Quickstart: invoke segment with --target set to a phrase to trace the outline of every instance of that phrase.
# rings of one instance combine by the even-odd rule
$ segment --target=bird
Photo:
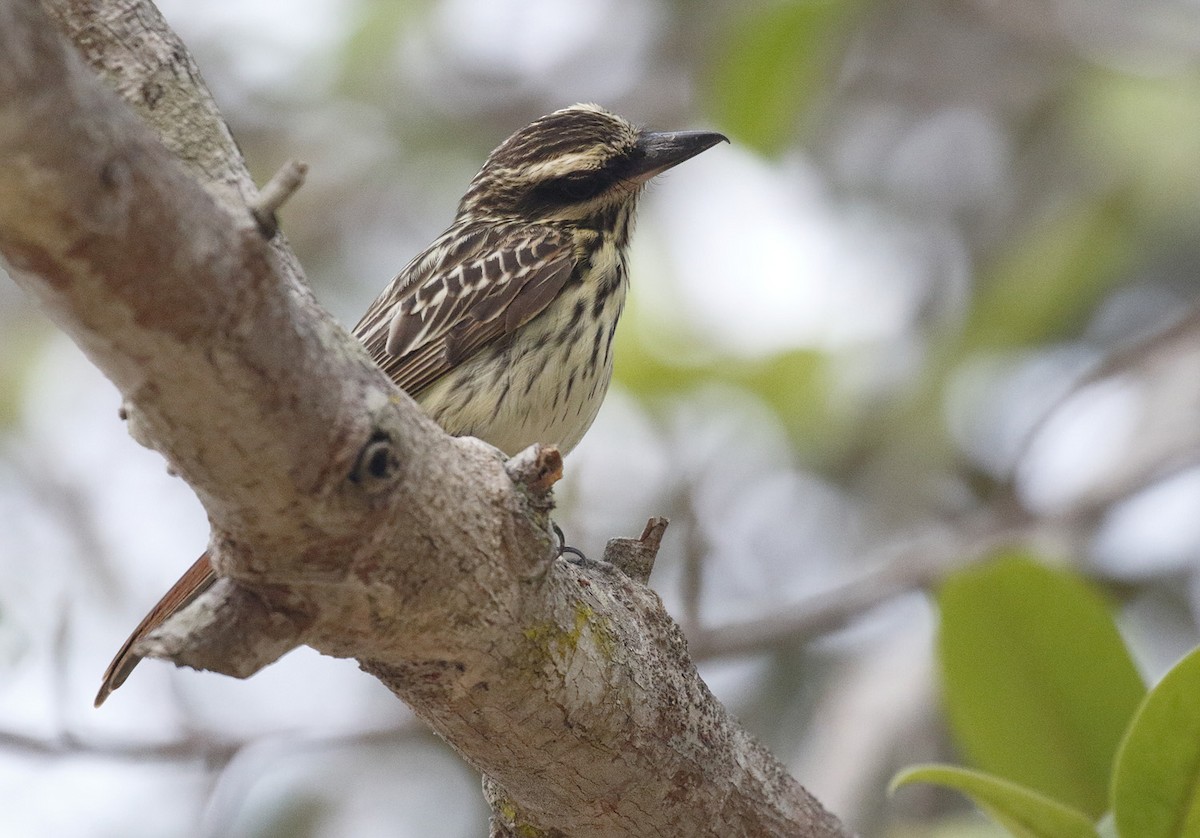
[[[352,332],[393,382],[407,393],[451,436],[475,436],[510,456],[535,443],[553,444],[565,455],[576,446],[594,421],[608,388],[613,368],[613,339],[629,285],[627,254],[639,197],[649,179],[728,139],[713,131],[658,132],[644,129],[594,104],[576,104],[541,117],[509,136],[490,154],[461,199],[453,223],[390,282],[369,307]],[[134,651],[138,642],[206,589],[217,579],[206,551],[135,628],[107,668],[94,703],[98,708],[127,678],[142,657]]]

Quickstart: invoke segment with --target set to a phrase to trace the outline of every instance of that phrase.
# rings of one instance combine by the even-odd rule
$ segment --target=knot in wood
[[[388,433],[377,429],[361,450],[349,475],[349,480],[369,492],[379,491],[390,485],[400,469],[400,461],[395,443]]]

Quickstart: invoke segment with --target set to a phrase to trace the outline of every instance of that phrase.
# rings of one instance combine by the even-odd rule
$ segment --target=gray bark
[[[556,450],[536,447],[509,461],[478,441],[448,438],[374,366],[359,345],[314,302],[282,237],[266,242],[247,207],[256,194],[235,146],[184,48],[147,3],[47,2],[54,24],[36,0],[0,0],[0,253],[12,275],[118,386],[139,439],[159,451],[196,492],[212,522],[210,547],[221,581],[154,636],[144,650],[175,662],[245,677],[299,644],[358,660],[484,774],[495,835],[844,835],[841,825],[729,716],[698,676],[678,629],[642,581],[663,526],[651,526],[640,542],[609,545],[615,563],[562,561],[548,529],[549,491],[562,466]]]

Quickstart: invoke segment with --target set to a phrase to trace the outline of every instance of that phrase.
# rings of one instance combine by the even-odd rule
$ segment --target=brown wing
[[[545,309],[570,278],[576,258],[570,237],[552,228],[523,225],[490,225],[466,231],[452,229],[409,265],[377,299],[354,330],[382,369],[403,389],[414,396],[489,343],[516,330]]]

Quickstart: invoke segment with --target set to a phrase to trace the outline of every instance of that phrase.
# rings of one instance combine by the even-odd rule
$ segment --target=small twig
[[[649,520],[639,539],[619,538],[609,539],[604,552],[604,559],[631,578],[644,584],[648,583],[663,535],[668,525],[667,518],[655,517]]]
[[[276,213],[304,183],[308,168],[307,164],[291,158],[282,166],[260,190],[258,198],[249,205],[249,209],[256,221],[265,240],[271,240],[279,229]]]
[[[1200,306],[1194,306],[1181,317],[1141,340],[1113,350],[1095,366],[1083,374],[1068,390],[1053,401],[1040,415],[1025,435],[1013,460],[1018,465],[1026,459],[1034,441],[1050,421],[1067,402],[1086,388],[1100,381],[1134,371],[1155,359],[1156,354],[1166,351],[1178,341],[1195,337],[1192,333],[1200,333]]]
[[[154,744],[104,743],[85,740],[70,732],[65,732],[53,737],[42,738],[13,731],[0,730],[0,751],[15,751],[33,756],[54,757],[73,755],[87,755],[117,760],[171,762],[188,762],[202,760],[212,765],[224,765],[246,748],[264,741],[270,737],[222,739],[212,732],[198,731],[177,739]],[[319,734],[303,737],[287,737],[286,747],[294,751],[393,744],[421,737],[432,738],[428,729],[412,718],[407,718],[392,727],[371,729],[345,733]]]
[[[711,546],[698,518],[689,492],[680,491],[678,499],[681,510],[687,517],[684,526],[683,570],[681,583],[682,595],[682,615],[681,626],[689,636],[697,632],[702,624],[701,607],[704,585],[705,561],[710,551]]]
[[[556,482],[563,476],[563,458],[559,450],[554,446],[537,444],[523,450],[506,462],[505,467],[510,479],[515,483],[522,485],[535,497],[545,496]]]
[[[34,756],[55,757],[70,755],[86,755],[140,762],[149,760],[170,762],[203,760],[220,763],[229,761],[247,743],[239,741],[216,741],[210,736],[198,736],[157,744],[96,743],[85,741],[67,732],[57,737],[44,739],[11,731],[0,730],[0,750],[16,751]]]
[[[21,490],[44,510],[50,510],[55,517],[54,523],[59,533],[67,535],[74,543],[74,553],[87,559],[77,565],[87,580],[84,586],[108,600],[116,597],[120,589],[111,551],[105,538],[101,536],[95,505],[84,494],[79,486],[64,478],[44,463],[34,463],[28,451],[4,441],[0,443],[0,465],[12,470]]]
[[[891,558],[859,578],[772,614],[743,622],[702,630],[689,637],[689,647],[695,659],[708,659],[753,653],[789,642],[797,642],[838,629],[869,610],[906,592],[930,588],[947,575],[988,557],[1003,545],[1023,540],[1028,535],[1026,522],[1009,520],[989,510],[978,520],[950,522],[944,532],[932,535],[948,537],[948,542],[938,547],[930,544],[930,538],[919,538],[896,552]]]
[[[397,745],[410,746],[422,741],[443,745],[426,726],[411,717],[389,728],[303,738],[291,734],[266,741],[265,737],[257,740],[235,761],[231,761],[217,774],[208,794],[201,828],[195,834],[202,836],[228,836],[236,833],[237,822],[248,806],[248,798],[256,792],[255,784],[247,780],[262,773],[263,767],[294,754],[312,754],[324,750],[383,747],[393,750]]]
[[[1177,319],[1164,327],[1140,340],[1116,349],[1081,381],[1079,386],[1085,386],[1098,380],[1131,370],[1153,359],[1154,355],[1182,339],[1187,339],[1200,330],[1200,306],[1194,306]]]

